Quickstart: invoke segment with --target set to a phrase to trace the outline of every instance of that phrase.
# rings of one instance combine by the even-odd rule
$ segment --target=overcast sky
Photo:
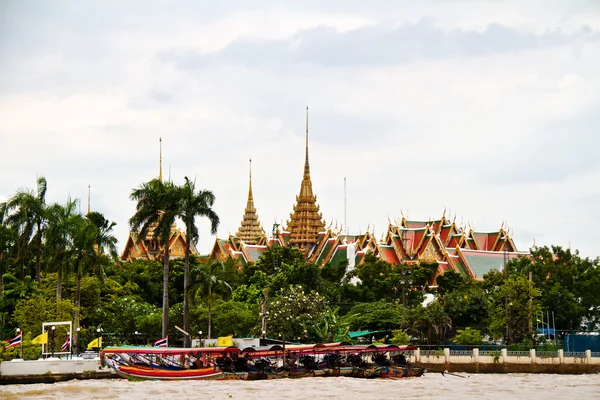
[[[122,250],[135,205],[129,198],[132,189],[158,175],[159,137],[163,140],[164,175],[181,184],[186,175],[216,195],[215,210],[220,217],[219,238],[236,232],[242,218],[248,191],[248,158],[252,158],[254,200],[265,230],[288,219],[300,187],[304,158],[305,106],[309,106],[310,159],[313,188],[327,223],[344,224],[344,176],[347,180],[347,224],[351,232],[364,232],[369,226],[380,237],[389,222],[404,214],[415,220],[439,219],[445,207],[456,220],[482,231],[495,231],[506,220],[520,251],[534,244],[570,246],[590,258],[600,255],[600,65],[600,1],[297,1],[0,1],[0,7],[0,202],[22,188],[35,188],[36,175],[48,178],[47,202],[64,202],[69,194],[80,199],[86,211],[87,185],[91,185],[91,207],[117,223],[116,232]],[[200,250],[207,252],[214,241],[205,222],[201,224]]]

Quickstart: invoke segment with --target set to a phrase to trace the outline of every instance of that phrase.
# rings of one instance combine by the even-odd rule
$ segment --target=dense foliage
[[[361,264],[349,269],[348,263],[320,266],[306,261],[300,250],[276,246],[265,251],[256,263],[242,264],[234,258],[212,263],[197,258],[123,262],[114,257],[114,223],[99,213],[82,214],[77,211],[78,200],[67,198],[64,204],[45,204],[46,181],[40,177],[37,191],[21,190],[0,206],[0,358],[9,359],[18,355],[15,348],[6,349],[6,341],[15,335],[17,326],[24,332],[24,358],[39,357],[39,346],[30,343],[40,332],[42,323],[49,321],[71,321],[80,329],[78,346],[80,350],[102,330],[104,344],[149,343],[168,333],[170,345],[183,345],[186,339],[174,326],[185,326],[192,337],[233,335],[237,337],[262,336],[262,322],[266,324],[265,335],[272,338],[318,342],[350,339],[349,331],[379,332],[377,339],[433,345],[448,343],[479,344],[483,340],[501,340],[507,344],[524,342],[534,344],[542,339],[535,332],[539,316],[552,314],[558,331],[600,329],[600,261],[580,257],[577,252],[557,247],[533,249],[531,255],[511,261],[503,273],[492,271],[481,281],[472,281],[455,272],[448,272],[434,280],[437,264],[392,265],[368,253]],[[143,191],[176,190],[175,186],[153,182],[136,190],[136,198],[144,199],[131,223],[142,230],[152,223],[170,227],[172,221],[182,218],[184,203],[177,203],[175,194],[163,194],[163,203],[148,202]],[[218,223],[210,208],[215,197],[207,191],[198,192],[187,179],[187,223],[192,223],[191,214],[208,217],[214,225]],[[162,222],[160,210],[171,201],[175,208]],[[55,338],[57,348],[66,335],[62,329]],[[262,303],[266,301],[267,313],[261,314]],[[205,203],[192,195],[205,197]],[[194,239],[201,235],[195,230]]]

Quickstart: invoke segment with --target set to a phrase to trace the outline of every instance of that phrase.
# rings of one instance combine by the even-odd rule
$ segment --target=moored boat
[[[275,346],[256,348],[219,347],[207,348],[162,348],[130,346],[105,348],[101,354],[102,362],[114,369],[118,375],[125,378],[167,380],[261,380],[287,378],[325,377],[348,376],[362,378],[401,378],[421,376],[426,370],[410,366],[401,352],[413,349],[409,346],[381,345],[352,345],[344,342],[327,344]]]

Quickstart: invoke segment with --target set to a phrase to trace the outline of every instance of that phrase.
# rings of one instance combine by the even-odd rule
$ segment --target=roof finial
[[[252,178],[251,161],[251,157],[249,160],[249,188],[248,201],[252,201],[253,200],[252,185]]]
[[[310,176],[309,158],[308,147],[308,104],[306,107],[306,125],[305,144],[306,148],[305,153],[305,159],[304,176],[306,177]]]
[[[163,182],[162,181],[163,179],[162,172],[162,139],[163,138],[159,137],[159,159],[159,181]]]
[[[88,184],[88,209],[87,213],[90,214],[91,210],[90,201],[90,190],[91,186],[92,185]]]

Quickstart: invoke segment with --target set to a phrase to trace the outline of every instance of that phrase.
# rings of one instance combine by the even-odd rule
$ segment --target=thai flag
[[[22,332],[20,332],[17,336],[13,338],[8,341],[9,345],[6,347],[8,348],[16,346],[22,344]]]
[[[168,347],[168,336],[154,342],[153,345],[155,347]]]
[[[62,343],[61,351],[65,351],[69,348],[70,342],[71,340],[70,335],[67,335],[67,336],[63,344]]]

